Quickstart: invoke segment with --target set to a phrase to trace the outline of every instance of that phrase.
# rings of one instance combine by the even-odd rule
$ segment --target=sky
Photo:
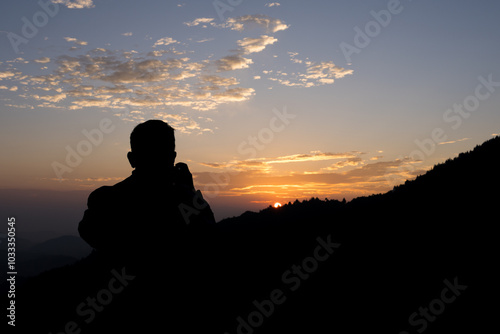
[[[279,203],[310,198],[350,199],[386,191],[475,146],[500,133],[500,38],[499,1],[430,0],[350,1],[286,1],[274,2],[251,0],[181,1],[149,0],[7,0],[0,5],[0,152],[1,160],[0,189],[4,200],[3,212],[26,210],[41,203],[23,198],[22,190],[36,198],[55,198],[46,208],[56,218],[65,197],[60,194],[77,194],[84,210],[86,197],[93,189],[118,182],[132,173],[125,154],[129,151],[129,135],[134,126],[148,119],[163,119],[176,129],[177,160],[188,163],[196,185],[213,207],[217,219]]]

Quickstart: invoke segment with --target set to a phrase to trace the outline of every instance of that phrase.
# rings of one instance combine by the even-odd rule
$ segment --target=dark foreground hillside
[[[20,288],[17,297],[17,327],[24,333],[231,333],[485,333],[487,328],[494,328],[498,314],[497,282],[498,244],[497,223],[500,179],[498,173],[500,142],[498,137],[474,149],[385,194],[355,199],[348,203],[315,199],[286,205],[278,209],[269,208],[257,213],[248,212],[239,217],[223,220],[214,229],[203,231],[192,230],[182,236],[159,238],[155,253],[143,253],[143,245],[154,238],[153,231],[139,235],[137,244],[132,245],[137,251],[140,260],[133,263],[109,263],[94,254],[76,264],[49,271],[30,280]]]

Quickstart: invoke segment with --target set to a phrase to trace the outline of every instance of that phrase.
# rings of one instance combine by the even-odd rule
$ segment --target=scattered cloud
[[[252,28],[258,27],[263,28],[269,33],[273,33],[288,29],[289,25],[285,24],[281,19],[273,18],[263,14],[256,14],[252,15],[247,15],[238,17],[228,18],[223,24],[217,24],[214,18],[197,18],[191,21],[183,23],[189,27],[200,26],[203,28],[213,27],[222,28],[229,28],[232,30],[241,31]]]
[[[46,57],[42,57],[38,59],[33,60],[35,61],[33,62],[40,63],[48,63],[50,62],[50,58]]]
[[[295,62],[297,63],[305,65],[305,73],[297,72],[293,75],[289,75],[286,72],[276,71],[276,76],[271,76],[267,78],[269,80],[277,82],[285,86],[294,87],[312,87],[327,84],[333,84],[336,80],[352,74],[353,70],[337,66],[332,61],[325,61],[317,63],[311,61]],[[263,71],[264,74],[268,74],[273,73],[270,71]],[[297,54],[292,52],[291,56],[295,56]]]
[[[75,38],[71,37],[64,37],[64,39],[68,42],[73,42],[73,43],[81,46],[88,45],[88,42],[79,40]]]
[[[195,20],[188,22],[184,22],[184,24],[190,27],[197,26],[201,24],[205,27],[207,27],[206,24],[212,23],[214,20],[214,18],[196,18]]]
[[[326,168],[322,169],[324,171],[335,171],[341,169],[345,167],[350,167],[357,166],[363,164],[363,160],[358,156],[355,156],[342,161],[337,162]],[[369,160],[373,160],[372,158]]]
[[[167,54],[179,55],[183,55],[184,53],[185,52],[176,51],[175,48],[172,47],[171,49],[167,50],[155,50],[147,53],[147,56],[150,57],[161,57]]]
[[[252,38],[248,37],[241,40],[237,41],[237,43],[241,48],[243,54],[248,54],[256,52],[260,52],[264,50],[267,45],[271,45],[278,41],[276,38],[270,36],[264,35],[261,36],[257,38]]]
[[[20,97],[31,101],[38,108],[65,108],[71,110],[77,110],[87,108],[98,108],[104,111],[109,111],[125,120],[136,121],[156,114],[161,110],[169,109],[186,110],[196,115],[197,111],[215,110],[220,104],[240,102],[250,99],[256,92],[253,88],[240,86],[239,80],[230,75],[217,75],[218,69],[228,72],[232,69],[244,68],[251,64],[252,60],[238,56],[230,56],[215,60],[193,61],[184,55],[170,52],[139,53],[134,51],[122,51],[96,48],[75,56],[66,55],[56,56],[50,59],[51,72],[43,75],[26,75],[9,65],[10,69],[0,70],[0,79],[21,84],[25,92]],[[180,132],[208,133],[214,131],[202,124],[207,120],[194,120],[193,116],[187,115],[175,120]],[[18,89],[18,85],[1,85],[1,89]],[[11,104],[12,107],[26,108],[26,105]],[[36,62],[45,63],[48,59],[41,58]],[[168,117],[173,117],[171,112]]]
[[[51,2],[56,4],[60,4],[67,7],[67,8],[74,9],[92,8],[96,6],[93,4],[93,0],[52,0]]]
[[[153,47],[155,47],[161,45],[167,45],[180,43],[178,41],[170,37],[165,37],[160,39],[159,39],[154,43]]]
[[[22,63],[26,64],[30,62],[21,57],[18,57],[12,60],[7,60],[6,63]]]
[[[210,85],[207,87],[215,87],[215,89],[219,89],[221,87],[225,87],[239,84],[238,80],[236,78],[232,77],[228,78],[215,75],[204,75],[200,77],[200,79],[201,83]]]
[[[266,30],[266,34],[239,37],[231,49],[219,55],[212,54],[203,59],[192,50],[180,49],[189,46],[169,36],[155,41],[150,50],[141,52],[133,50],[113,50],[108,43],[105,47],[79,48],[90,44],[74,37],[64,37],[65,41],[73,44],[70,54],[44,56],[32,61],[38,64],[45,64],[43,74],[30,75],[18,69],[29,62],[20,57],[0,64],[0,89],[23,92],[17,97],[27,100],[26,104],[12,102],[11,107],[26,108],[58,108],[72,110],[95,108],[118,115],[125,120],[135,121],[156,115],[176,123],[181,132],[204,133],[214,131],[203,124],[208,120],[196,118],[199,112],[216,110],[222,104],[243,102],[252,98],[256,93],[255,87],[244,87],[233,71],[250,68],[254,61],[249,55],[265,51],[267,46],[276,44],[279,40],[270,33],[286,30],[289,26],[281,20],[263,15],[248,15],[229,19],[224,24],[216,24],[213,18],[198,18],[184,24],[190,27],[199,25],[243,31],[254,27]],[[306,60],[297,63],[303,70],[285,72],[278,69],[259,68],[263,75],[248,75],[255,80],[265,78],[276,81],[283,85],[309,87],[322,84],[328,84],[353,72],[336,66],[331,62],[314,63]],[[279,157],[273,160],[246,161],[243,166],[267,170],[274,165],[290,162],[321,161],[335,159],[353,159],[316,152],[309,155]],[[64,1],[67,5],[93,6],[92,1]],[[203,43],[214,39],[205,38],[195,42]],[[132,36],[133,32],[123,32],[122,36]],[[291,59],[296,59],[297,53],[289,53]],[[175,116],[173,109],[178,112],[179,117]]]
[[[227,90],[223,92],[214,94],[213,97],[215,101],[226,102],[239,102],[248,100],[254,93],[256,91],[252,88],[248,88],[239,87],[235,88],[227,89]]]
[[[37,95],[33,95],[32,97],[39,100],[44,100],[50,102],[59,102],[65,99],[68,96],[64,93],[60,93],[62,94],[50,95],[41,96]]]
[[[0,71],[0,80],[13,77],[15,76],[15,73],[11,71]]]
[[[281,5],[281,4],[277,2],[272,2],[274,3],[266,3],[265,6],[268,7],[276,7]]]
[[[299,63],[299,64],[303,63],[303,60],[298,59],[294,58],[299,54],[296,52],[288,52],[289,56],[290,56],[290,60],[295,63]]]
[[[231,55],[218,59],[216,62],[217,70],[220,71],[230,71],[232,70],[248,68],[250,64],[253,64],[253,61],[251,59],[245,58],[239,55]]]
[[[270,17],[266,15],[260,14],[254,15],[248,15],[232,18],[227,18],[225,27],[226,26],[233,30],[242,31],[246,28],[249,28],[257,26],[262,27],[266,29],[266,31],[274,33],[280,31],[288,29],[289,25],[285,24],[282,20],[275,18]]]
[[[303,75],[307,79],[329,79],[333,78],[337,79],[342,78],[353,73],[353,71],[348,69],[343,68],[335,65],[333,62],[329,61],[327,62],[323,61],[318,63],[309,62],[307,65],[307,74]]]

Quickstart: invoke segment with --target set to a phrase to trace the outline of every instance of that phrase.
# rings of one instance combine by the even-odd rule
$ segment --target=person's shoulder
[[[113,185],[102,186],[96,189],[89,195],[88,199],[89,203],[95,202],[99,202],[104,200],[108,200],[117,196],[125,195],[127,189],[132,187],[131,181],[130,177],[129,177]]]
[[[115,186],[102,186],[98,188],[91,192],[88,198],[88,203],[90,204],[94,203],[99,202],[104,199],[109,197],[114,192],[113,187]]]
[[[115,190],[120,191],[127,188],[131,188],[134,187],[135,182],[133,176],[130,176],[120,181],[114,185],[109,187],[111,187]]]

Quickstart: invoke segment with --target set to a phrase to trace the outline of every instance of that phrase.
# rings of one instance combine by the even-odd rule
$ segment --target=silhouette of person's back
[[[151,303],[166,302],[175,303],[174,308],[189,308],[186,304],[194,302],[189,298],[196,291],[201,291],[201,287],[194,287],[196,274],[206,262],[206,242],[199,242],[211,238],[207,235],[215,226],[214,216],[208,204],[194,187],[192,176],[186,164],[182,163],[174,164],[176,158],[174,129],[161,120],[150,120],[136,126],[130,135],[131,149],[127,157],[134,170],[131,176],[112,186],[103,186],[91,193],[88,199],[88,207],[79,226],[79,232],[82,238],[95,249],[96,253],[116,268],[120,268],[137,278],[127,291],[128,297],[121,308],[133,308],[142,303],[152,307]],[[150,316],[150,311],[141,310]],[[157,313],[162,311],[153,307]]]

